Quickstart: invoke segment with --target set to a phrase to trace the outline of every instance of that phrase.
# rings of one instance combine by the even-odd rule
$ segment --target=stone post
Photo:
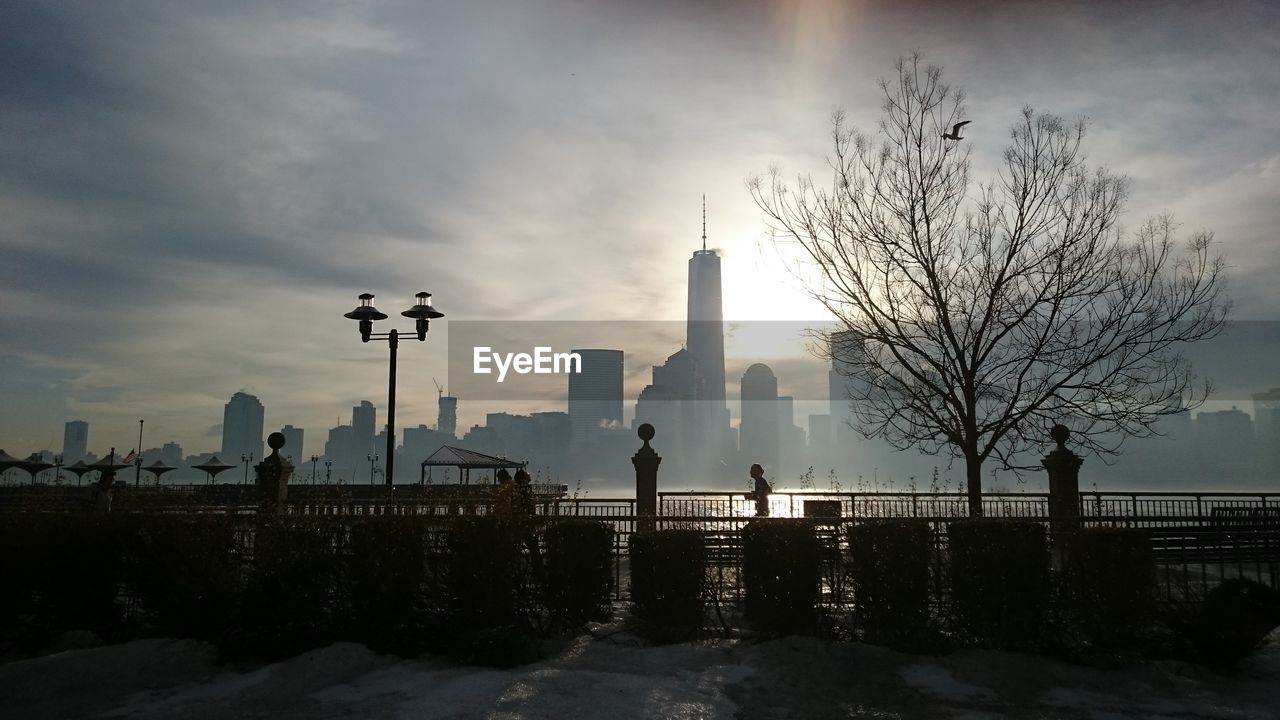
[[[662,459],[648,443],[655,435],[655,429],[651,424],[643,423],[636,432],[644,444],[631,459],[636,472],[636,499],[637,531],[652,531],[655,527],[655,518],[658,513],[657,487],[657,470]]]
[[[272,450],[271,454],[255,466],[256,482],[259,506],[259,514],[276,514],[280,512],[287,498],[287,485],[295,467],[279,451],[286,443],[285,436],[279,432],[273,432],[268,436],[267,443]]]
[[[1049,433],[1058,446],[1041,461],[1048,473],[1049,481],[1049,513],[1051,521],[1051,528],[1055,531],[1072,529],[1078,526],[1079,510],[1079,469],[1083,461],[1079,456],[1066,448],[1065,444],[1071,435],[1069,429],[1062,425],[1055,425]]]

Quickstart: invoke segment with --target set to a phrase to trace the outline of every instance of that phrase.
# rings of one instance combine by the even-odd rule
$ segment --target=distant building
[[[88,437],[88,422],[80,420],[66,422],[64,429],[64,439],[62,452],[64,465],[70,465],[82,459],[87,455]]]
[[[1280,428],[1274,424],[1275,411],[1280,410],[1280,388],[1273,388],[1265,392],[1252,394],[1255,429],[1258,437],[1266,442],[1274,442],[1280,435]]]
[[[290,424],[284,426],[280,432],[285,436],[285,444],[281,451],[283,455],[291,459],[295,467],[300,465],[305,458],[304,449],[304,429],[295,427]]]
[[[795,425],[794,416],[794,398],[790,396],[779,396],[777,400],[779,438],[778,473],[784,469],[789,472],[797,468],[805,454],[805,437],[804,430]]]
[[[451,437],[456,436],[457,428],[457,416],[458,398],[441,394],[438,399],[438,417],[436,429],[440,432]]]
[[[830,413],[833,425],[837,427],[849,427],[853,419],[853,400],[860,395],[864,387],[863,382],[858,375],[857,359],[865,352],[863,342],[857,333],[845,330],[833,333],[830,339],[829,350],[831,364],[828,374]]]
[[[398,470],[397,478],[402,481],[411,475],[413,480],[419,479],[420,466],[423,461],[442,446],[453,443],[457,440],[452,433],[445,433],[425,425],[403,429],[403,443],[401,455],[397,457],[397,468],[404,466],[405,470]]]
[[[706,249],[705,206],[702,249],[694,252],[688,263],[688,297],[686,339],[687,349],[692,359],[696,382],[695,388],[697,417],[695,428],[690,428],[690,442],[707,449],[713,457],[719,459],[727,448],[714,447],[726,443],[729,417],[726,401],[726,380],[723,324],[721,260],[715,250]]]
[[[1237,472],[1246,468],[1251,464],[1254,437],[1253,424],[1249,415],[1233,406],[1230,410],[1211,412],[1201,412],[1196,415],[1196,446],[1201,461],[1210,469],[1216,471]]]
[[[677,472],[686,470],[690,451],[705,434],[699,424],[705,420],[698,412],[702,403],[698,399],[699,378],[696,372],[694,356],[686,349],[681,349],[669,356],[663,365],[652,367],[652,383],[646,386],[637,398],[633,423],[635,427],[645,423],[651,424],[661,433],[664,455],[669,466]]]
[[[352,443],[352,429],[350,425],[340,425],[328,430],[328,438],[324,447],[324,456],[326,461],[339,469],[342,473],[339,477],[350,477],[351,468],[353,467],[351,451]]]
[[[741,380],[741,419],[739,433],[740,450],[744,461],[762,464],[771,472],[778,471],[780,435],[779,421],[780,417],[776,376],[767,365],[757,363],[748,367]]]
[[[620,428],[623,420],[623,351],[610,349],[574,349],[582,359],[581,372],[568,374],[568,413],[571,430],[571,445],[577,445],[589,442],[601,430]]]
[[[377,432],[376,417],[376,409],[370,401],[365,400],[352,408],[351,439],[350,457],[354,460],[359,461],[363,460],[376,449],[375,436]]]
[[[831,414],[809,414],[808,419],[808,446],[817,457],[825,459],[830,452],[833,436],[831,420]]]
[[[227,462],[236,462],[241,457],[251,453],[255,459],[263,458],[263,437],[264,407],[257,397],[243,392],[236,392],[224,407],[223,430],[221,457]]]

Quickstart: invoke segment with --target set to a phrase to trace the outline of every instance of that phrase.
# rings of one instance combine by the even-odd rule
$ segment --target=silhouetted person
[[[769,497],[772,491],[772,487],[769,482],[765,479],[763,467],[759,464],[753,464],[750,469],[750,476],[754,482],[754,491],[753,493],[756,504],[756,517],[765,517],[769,515]]]

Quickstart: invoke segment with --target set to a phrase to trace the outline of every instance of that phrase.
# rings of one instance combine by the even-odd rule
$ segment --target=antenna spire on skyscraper
[[[706,233],[706,213],[705,192],[702,196],[702,246],[702,250],[706,252],[706,242],[707,238]]]

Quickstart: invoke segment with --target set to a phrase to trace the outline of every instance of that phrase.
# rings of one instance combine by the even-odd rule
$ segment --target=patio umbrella
[[[130,466],[126,463],[122,463],[117,460],[114,448],[112,448],[111,452],[105,457],[89,465],[89,469],[98,471],[103,474],[109,473],[113,474],[119,470]]]
[[[33,485],[36,476],[43,471],[54,467],[53,463],[46,462],[39,458],[39,455],[33,453],[28,459],[18,463],[16,467],[24,470],[30,474]]]
[[[215,455],[207,461],[199,465],[191,466],[195,469],[204,471],[209,475],[209,479],[212,484],[218,474],[235,466],[224,463]]]
[[[153,473],[155,475],[157,485],[159,485],[162,475],[177,468],[168,465],[162,461],[158,460],[147,467],[146,465],[143,469]]]
[[[63,470],[76,474],[78,479],[78,485],[85,473],[92,471],[94,468],[84,463],[84,460],[79,460],[75,463],[68,466],[64,466]]]
[[[6,453],[4,450],[0,449],[0,473],[12,467],[14,467],[22,463],[23,461]]]

